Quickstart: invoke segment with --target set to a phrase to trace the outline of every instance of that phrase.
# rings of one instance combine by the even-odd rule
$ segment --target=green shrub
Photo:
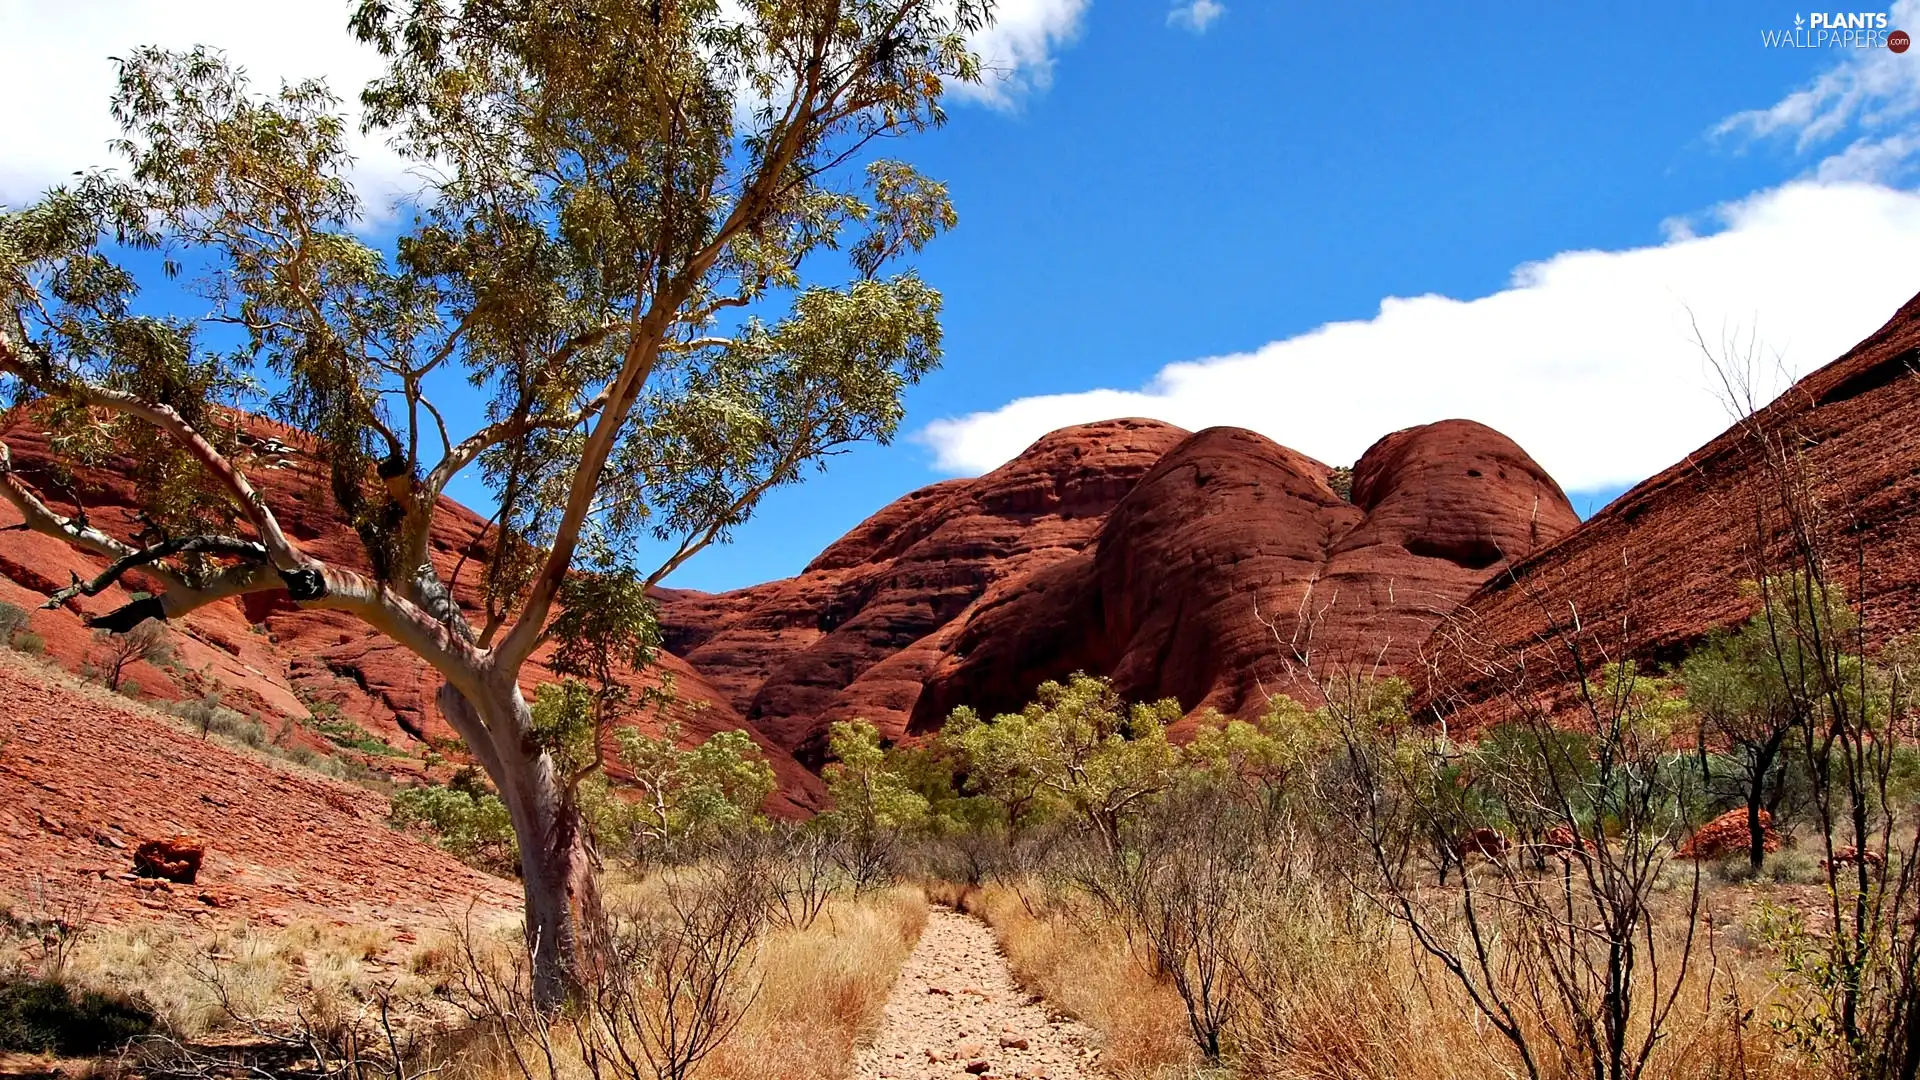
[[[390,821],[398,828],[423,828],[434,834],[439,846],[477,868],[505,876],[512,875],[518,863],[518,850],[507,808],[495,794],[474,788],[471,780],[461,786],[423,786],[407,788],[394,793],[390,801]]]
[[[86,1057],[111,1052],[132,1039],[152,1032],[155,1026],[155,1015],[143,1002],[123,994],[74,988],[59,980],[18,976],[0,981],[0,1050],[57,1054],[70,1057]]]
[[[44,638],[39,634],[29,630],[20,630],[13,635],[10,643],[12,648],[22,653],[37,656],[44,654],[45,648]]]
[[[220,696],[218,692],[212,692],[197,700],[177,702],[171,707],[171,711],[199,730],[203,739],[207,738],[215,729],[220,710],[219,706]]]
[[[404,756],[403,752],[394,748],[351,721],[341,717],[337,706],[323,704],[312,706],[312,715],[307,722],[308,726],[337,746],[379,756]]]
[[[1328,484],[1340,498],[1351,502],[1352,498],[1353,470],[1350,466],[1339,466],[1329,469]]]
[[[1769,856],[1766,863],[1766,874],[1773,882],[1783,884],[1809,884],[1824,883],[1825,877],[1818,855],[1808,850],[1790,848]]]

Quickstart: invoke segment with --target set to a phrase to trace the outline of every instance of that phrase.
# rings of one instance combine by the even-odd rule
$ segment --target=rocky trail
[[[1083,1025],[1052,1014],[1042,999],[1018,988],[989,928],[976,918],[937,907],[890,993],[876,1040],[859,1054],[853,1074],[855,1080],[969,1080],[975,1077],[1034,1080],[1098,1080],[1096,1035]]]

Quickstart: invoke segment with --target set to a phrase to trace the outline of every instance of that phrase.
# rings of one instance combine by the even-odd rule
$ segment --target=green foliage
[[[917,828],[925,823],[931,810],[927,798],[915,791],[907,779],[889,767],[887,751],[882,747],[877,729],[865,720],[834,721],[829,733],[829,751],[834,760],[823,770],[827,788],[834,801],[830,822],[856,836],[865,837]]]
[[[23,630],[14,633],[9,643],[13,649],[24,654],[36,656],[44,654],[45,648],[44,638],[36,632]]]
[[[1352,498],[1353,470],[1351,466],[1337,466],[1329,469],[1328,484],[1339,497],[1350,502]]]
[[[89,1057],[113,1052],[130,1041],[156,1030],[156,1014],[141,1001],[123,994],[76,988],[61,980],[13,975],[0,978],[0,1050],[40,1054],[50,1053],[68,1057]]]
[[[625,707],[629,693],[618,677],[622,669],[635,673],[649,666],[659,645],[660,635],[653,603],[647,596],[647,585],[630,566],[605,565],[598,570],[571,575],[560,591],[562,610],[547,630],[557,646],[550,665],[562,675],[593,681],[606,708]]]
[[[439,846],[474,866],[504,876],[517,872],[518,850],[508,811],[497,795],[484,790],[471,774],[448,785],[410,787],[395,792],[390,801],[389,819],[396,828],[423,828],[434,834]]]
[[[1853,977],[1824,936],[1809,927],[1805,912],[1793,906],[1764,902],[1756,909],[1754,921],[1757,935],[1775,954],[1778,968],[1786,983],[1811,992],[1775,1004],[1767,1024],[1791,1045],[1817,1060],[1846,1058],[1847,1039],[1843,1023],[1830,1006],[1843,998]]]
[[[1137,803],[1170,787],[1178,754],[1166,737],[1166,726],[1183,713],[1172,699],[1150,704],[1125,705],[1106,680],[1077,673],[1065,683],[1049,681],[1037,688],[1035,701],[1020,712],[982,722],[969,711],[957,714],[958,727],[951,739],[968,754],[970,777],[980,789],[1000,801],[1015,825],[1063,812],[1085,820],[1109,843],[1116,843],[1122,820]]]
[[[686,843],[732,833],[764,823],[759,809],[777,786],[772,768],[746,731],[719,731],[692,749],[682,748],[680,725],[669,722],[658,736],[649,736],[631,728],[618,728],[619,759],[638,798],[627,804],[626,824],[640,844],[669,854]]]
[[[560,681],[541,685],[531,706],[533,735],[538,744],[553,757],[556,769],[564,776],[571,776],[592,766],[598,758],[598,744],[600,695],[580,679],[567,678]]]
[[[334,744],[340,747],[378,756],[404,756],[403,752],[386,743],[351,721],[341,716],[338,707],[326,702],[323,706],[315,706],[312,714],[306,722],[308,726]]]

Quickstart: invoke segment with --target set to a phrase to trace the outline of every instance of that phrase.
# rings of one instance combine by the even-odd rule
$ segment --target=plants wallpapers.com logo
[[[1791,26],[1761,30],[1763,47],[1790,49],[1882,48],[1895,53],[1905,53],[1911,46],[1911,37],[1907,31],[1891,27],[1887,12],[1857,11],[1853,12],[1817,12],[1795,15]]]

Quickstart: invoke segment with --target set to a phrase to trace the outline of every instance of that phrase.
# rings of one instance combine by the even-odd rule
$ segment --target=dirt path
[[[937,907],[893,988],[884,1009],[882,1027],[874,1043],[859,1054],[853,1075],[856,1080],[968,1080],[980,1076],[1010,1080],[1097,1080],[1095,1035],[1081,1024],[1052,1015],[1041,1001],[1018,988],[989,928],[975,918]]]

